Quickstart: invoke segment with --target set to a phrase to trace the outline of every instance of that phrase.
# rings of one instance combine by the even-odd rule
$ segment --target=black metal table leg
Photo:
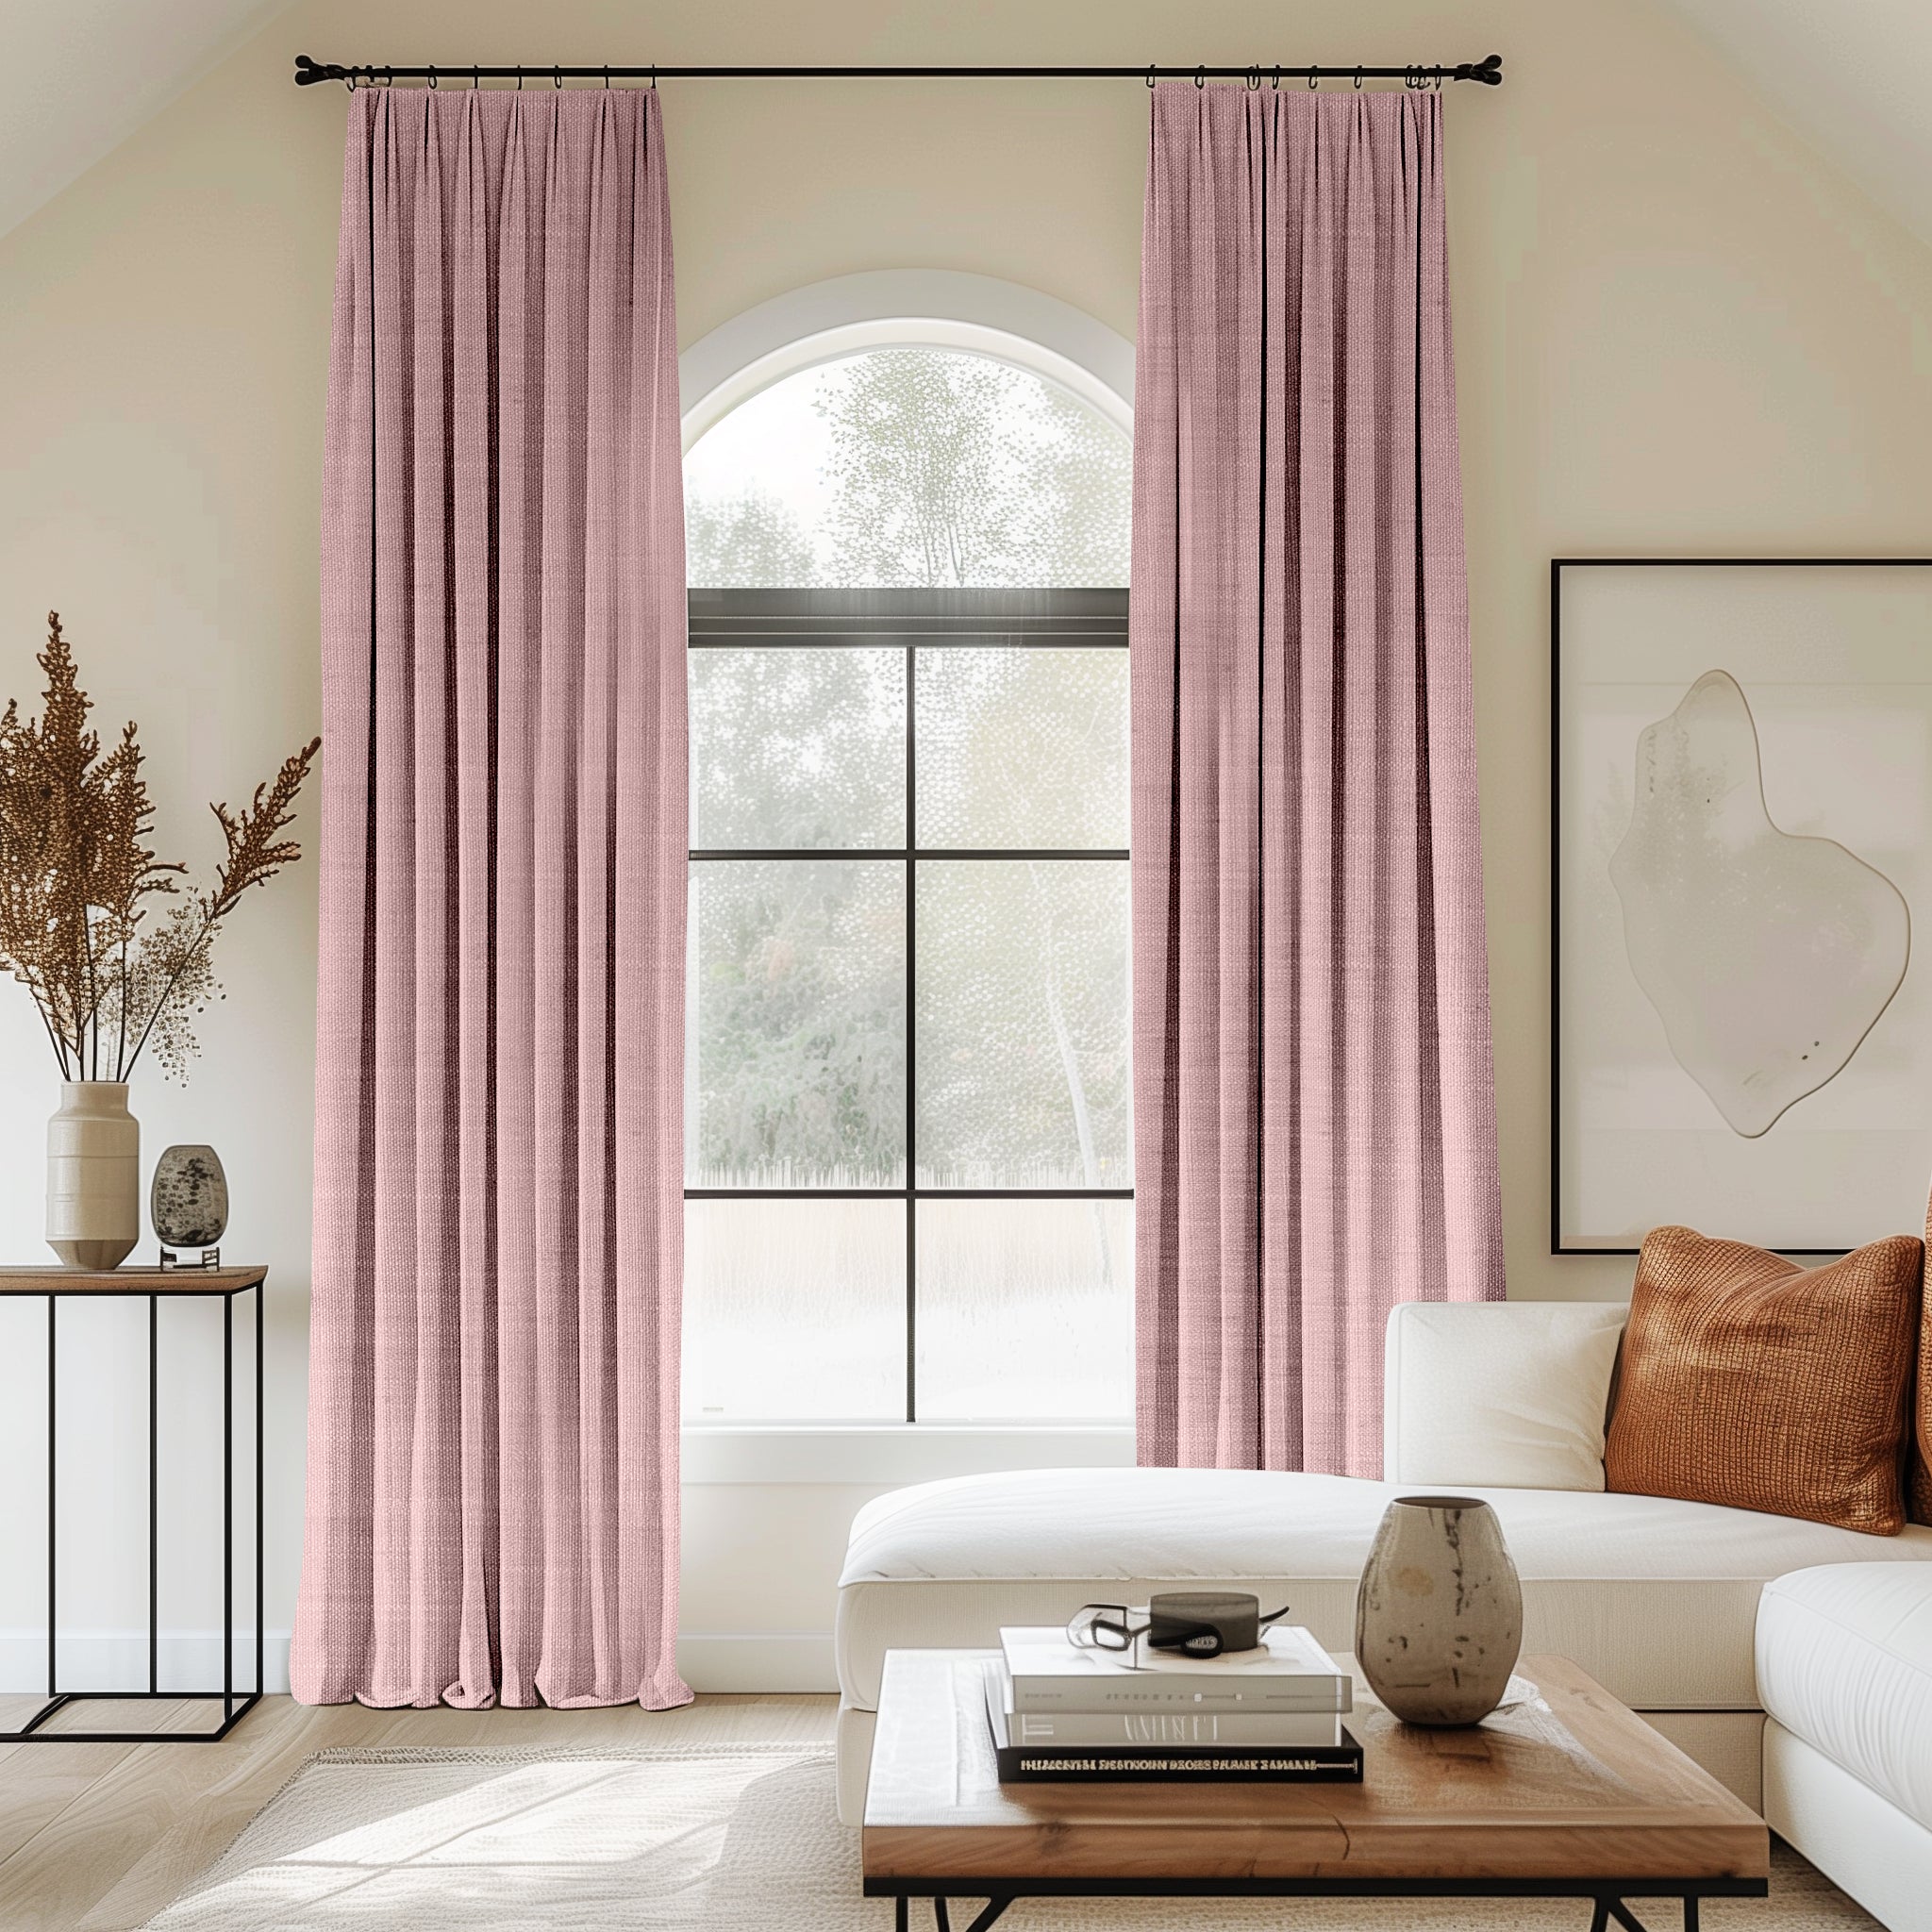
[[[234,1520],[233,1419],[234,1394],[233,1361],[234,1322],[234,1296],[223,1296],[224,1324],[224,1607],[223,1711],[225,1728],[233,1719]]]
[[[148,1491],[149,1574],[148,1691],[151,1698],[158,1695],[158,1294],[148,1295]]]
[[[57,1661],[58,1596],[57,1586],[57,1295],[50,1291],[47,1298],[47,1693],[50,1703],[58,1699]]]
[[[264,1519],[264,1432],[263,1410],[264,1310],[265,1280],[255,1284],[255,1520],[256,1650],[255,1696],[258,1699],[265,1691],[264,1568],[263,1532]]]

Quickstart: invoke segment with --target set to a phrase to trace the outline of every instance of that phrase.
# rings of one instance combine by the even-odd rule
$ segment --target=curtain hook
[[[1205,66],[1197,66],[1195,84],[1197,91],[1205,90]]]
[[[352,94],[357,89],[357,83],[355,75],[355,70],[352,68],[346,71],[345,76],[347,91]]]
[[[1441,92],[1442,78],[1442,69],[1439,64],[1433,71],[1432,80],[1433,84],[1433,92]]]
[[[1145,85],[1149,91],[1155,91],[1157,84],[1157,68],[1155,63],[1150,63],[1146,76]]]
[[[1272,86],[1274,90],[1278,92],[1280,82],[1281,69],[1277,63],[1274,68],[1273,73]]]
[[[1318,64],[1311,63],[1307,79],[1307,86],[1309,91],[1317,91],[1320,72]]]
[[[387,88],[393,88],[393,68],[386,66],[384,72],[384,78],[383,85]],[[373,67],[371,73],[373,84]]]
[[[439,87],[439,78],[436,70],[432,64],[427,70],[427,86],[432,91],[437,91]]]
[[[1358,92],[1362,90],[1363,84],[1363,68],[1358,65],[1354,77],[1354,89]]]
[[[605,91],[610,91],[610,77],[609,69],[607,63],[603,70],[603,83]]]
[[[658,72],[654,62],[652,62],[650,87],[655,93],[658,87]]]
[[[473,63],[473,92],[480,89],[480,66]]]
[[[1257,91],[1260,89],[1262,77],[1258,62],[1250,67],[1246,80],[1246,84],[1249,91]]]
[[[525,71],[520,65],[516,70],[516,91],[520,92],[524,90]]]
[[[553,70],[553,81],[554,89],[560,91],[564,85],[560,66],[556,66]]]

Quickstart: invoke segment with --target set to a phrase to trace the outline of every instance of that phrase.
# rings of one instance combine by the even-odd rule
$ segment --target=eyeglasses
[[[1182,1618],[1174,1613],[1186,1599],[1155,1599],[1146,1622],[1135,1623],[1128,1606],[1109,1604],[1087,1604],[1075,1612],[1066,1626],[1067,1639],[1074,1647],[1122,1655],[1135,1652],[1141,1640],[1146,1639],[1150,1648],[1205,1659],[1221,1656],[1228,1647],[1228,1632],[1221,1622]],[[1251,1597],[1253,1622],[1246,1644],[1258,1641],[1260,1633],[1287,1613],[1288,1605],[1271,1613],[1258,1613],[1258,1607]]]

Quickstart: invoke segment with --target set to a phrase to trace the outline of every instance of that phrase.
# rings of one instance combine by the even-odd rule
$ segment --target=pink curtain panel
[[[1139,1444],[1142,1462],[1380,1474],[1382,1332],[1396,1300],[1499,1298],[1503,1283],[1457,432],[1445,269],[1441,102],[1432,94],[1179,86],[1154,93],[1137,385],[1131,623]]]
[[[297,1699],[382,1706],[677,1705],[690,1697],[675,1668],[686,808],[685,583],[672,261],[658,105],[651,91],[358,92],[351,98],[329,386],[323,553],[325,765],[311,1407],[305,1556],[291,1674]]]

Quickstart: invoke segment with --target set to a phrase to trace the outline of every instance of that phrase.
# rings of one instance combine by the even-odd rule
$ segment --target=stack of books
[[[1073,1780],[1360,1781],[1362,1750],[1341,1722],[1352,1707],[1352,1680],[1304,1627],[1277,1625],[1264,1632],[1260,1647],[1207,1659],[1145,1649],[1118,1654],[1074,1646],[1060,1628],[1003,1628],[1001,1659],[987,1674],[988,1714],[1002,1781]]]

